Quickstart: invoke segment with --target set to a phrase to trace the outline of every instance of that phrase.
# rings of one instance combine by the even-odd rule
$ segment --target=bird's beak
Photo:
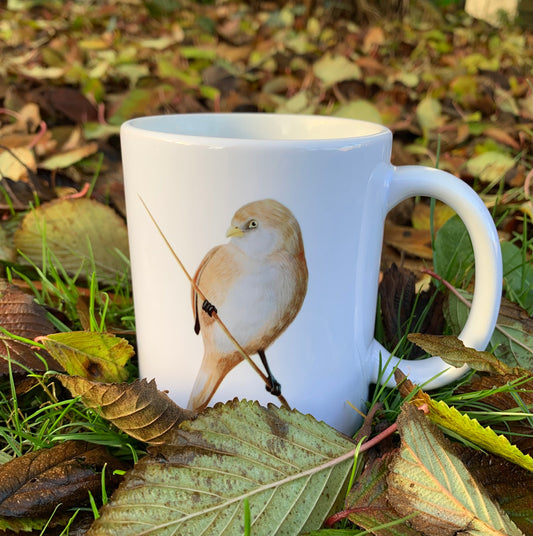
[[[235,226],[236,227],[231,227],[227,230],[226,235],[226,237],[234,237],[234,236],[238,237],[242,237],[244,234],[244,233],[239,227]]]

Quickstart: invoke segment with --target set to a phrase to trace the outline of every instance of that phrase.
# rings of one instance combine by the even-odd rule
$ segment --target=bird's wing
[[[201,289],[201,277],[204,270],[207,265],[217,251],[221,246],[216,246],[209,251],[205,256],[201,262],[193,278],[195,285]],[[193,313],[195,321],[194,326],[194,330],[197,335],[200,331],[199,309],[198,300],[199,297],[196,291],[194,286],[191,286],[191,294]]]

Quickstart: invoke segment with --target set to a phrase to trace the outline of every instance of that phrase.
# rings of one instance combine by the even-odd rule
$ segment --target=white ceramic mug
[[[326,422],[351,435],[361,420],[350,404],[363,409],[370,384],[377,381],[380,364],[388,363],[385,378],[398,362],[373,338],[383,229],[386,213],[396,204],[411,196],[432,196],[450,205],[465,223],[473,244],[476,266],[476,286],[470,315],[460,337],[467,346],[484,349],[491,337],[498,314],[502,276],[500,247],[496,230],[484,203],[469,186],[446,172],[419,166],[394,167],[390,163],[392,136],[388,128],[372,123],[331,117],[258,114],[189,114],[137,118],[123,124],[121,134],[140,371],[141,377],[153,378],[181,407],[199,408],[236,397],[278,403],[278,399],[265,389],[263,356],[270,367],[273,391],[281,384],[281,393],[290,406]],[[400,367],[415,383],[423,383],[440,373],[427,387],[444,385],[464,374],[465,369],[454,369],[435,356],[426,360],[401,362]],[[245,360],[219,324],[217,317],[253,359],[264,378]],[[197,284],[195,291],[173,253]]]

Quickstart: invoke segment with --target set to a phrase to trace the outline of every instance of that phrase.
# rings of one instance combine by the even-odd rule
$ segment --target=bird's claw
[[[213,313],[218,313],[217,308],[206,299],[203,303],[202,305],[202,309],[211,317],[212,317]]]
[[[281,385],[278,381],[273,378],[270,379],[270,384],[269,384],[265,386],[266,390],[274,396],[278,396],[281,395]]]

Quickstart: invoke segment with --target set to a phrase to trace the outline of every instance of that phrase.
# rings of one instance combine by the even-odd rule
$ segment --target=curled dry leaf
[[[19,230],[14,234],[15,246],[36,265],[41,265],[43,254],[43,243],[49,248],[52,256],[51,261],[62,266],[68,273],[75,274],[80,273],[89,278],[93,265],[96,275],[101,282],[113,284],[128,271],[127,259],[128,253],[127,231],[125,222],[109,207],[90,199],[81,198],[79,199],[59,199],[42,205],[26,215]]]
[[[411,525],[428,536],[452,536],[458,533],[469,535],[487,534],[505,536],[524,536],[520,530],[491,498],[487,492],[472,476],[439,430],[414,406],[406,403],[398,420],[398,427],[401,438],[401,446],[399,454],[390,466],[390,472],[387,479],[388,487],[388,500],[395,510],[403,517],[417,511],[417,515],[410,520]]]
[[[465,346],[464,343],[455,336],[447,335],[432,335],[421,333],[412,333],[408,335],[408,339],[415,344],[431,355],[438,355],[447,363],[455,367],[460,367],[466,364],[475,370],[505,375],[508,374],[516,375],[526,372],[525,369],[518,368],[512,368],[501,361],[489,352],[481,351]]]
[[[183,422],[171,444],[152,449],[152,454],[143,458],[127,476],[89,531],[88,535],[120,535],[207,534],[214,536],[224,534],[238,535],[244,532],[244,499],[248,500],[251,518],[251,530],[254,536],[294,535],[319,528],[324,519],[339,497],[344,497],[343,485],[352,466],[355,446],[351,440],[308,415],[272,406],[265,408],[256,403],[235,400],[226,404],[218,404],[199,416],[196,420]]]
[[[53,325],[47,318],[45,308],[37,304],[32,296],[22,291],[18,288],[4,280],[0,280],[0,326],[11,334],[32,340],[39,336],[56,331]],[[49,368],[62,371],[62,367],[44,351],[37,352],[43,359],[39,358],[36,354],[35,348],[28,344],[0,333],[0,376],[8,374],[9,370],[8,358],[11,360],[11,369],[16,372],[23,372],[25,368],[40,372]]]
[[[97,409],[103,417],[107,419],[124,432],[137,439],[153,445],[160,445],[168,441],[173,429],[180,423],[196,416],[193,412],[181,408],[176,404],[163,392],[158,390],[154,380],[148,381],[144,379],[136,381],[130,384],[122,383],[105,384],[91,381],[81,377],[62,375],[56,376],[73,396],[80,396],[82,401],[87,407]]]
[[[36,168],[35,158],[32,152],[25,147],[18,147],[13,149],[0,152],[0,176],[3,178],[7,177],[13,181],[18,181],[24,178],[27,178],[28,170],[31,172],[35,172]]]
[[[106,487],[109,491],[118,484],[119,478],[113,474],[113,470],[129,468],[125,464],[109,454],[103,446],[92,445],[83,441],[68,441],[54,447],[30,452],[0,466],[0,516],[7,518],[46,518],[52,514],[59,505],[64,510],[88,501],[88,492],[98,495],[101,488],[101,471],[106,464]]]

